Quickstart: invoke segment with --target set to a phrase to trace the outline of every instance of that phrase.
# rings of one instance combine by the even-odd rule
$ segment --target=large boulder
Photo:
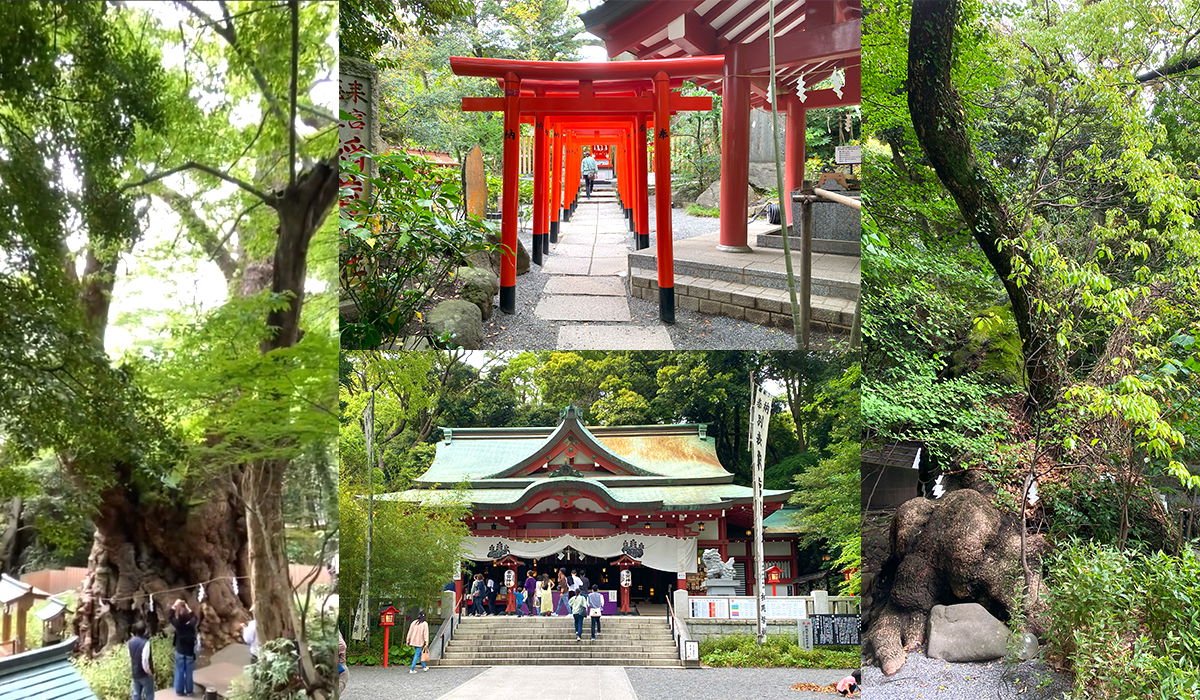
[[[430,332],[439,342],[443,335],[447,335],[450,344],[465,349],[480,349],[483,341],[483,317],[480,308],[471,302],[460,299],[452,299],[438,303],[428,314],[427,321]]]
[[[487,268],[498,274],[500,270],[500,261],[501,253],[499,233],[488,234],[488,241],[497,246],[490,252],[477,252],[467,256],[467,264],[473,267]],[[521,275],[527,273],[531,263],[530,256],[523,243],[518,238],[517,261],[517,274]]]
[[[702,194],[697,197],[696,204],[708,208],[716,208],[720,206],[720,179],[712,183]],[[747,202],[753,202],[757,196],[753,189],[747,186],[748,197]]]
[[[987,661],[1004,657],[1007,653],[1010,633],[1007,627],[978,603],[963,603],[951,605],[934,605],[930,612],[927,639],[927,656],[952,662],[968,662]]]
[[[473,267],[458,267],[454,275],[462,285],[461,298],[471,302],[480,308],[483,318],[489,319],[494,308],[495,297],[499,290],[499,277],[489,269]]]

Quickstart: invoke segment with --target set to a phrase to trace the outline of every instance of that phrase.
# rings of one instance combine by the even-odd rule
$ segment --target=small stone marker
[[[481,146],[476,145],[466,157],[464,165],[464,190],[467,215],[482,219],[486,216],[487,194],[487,187]]]

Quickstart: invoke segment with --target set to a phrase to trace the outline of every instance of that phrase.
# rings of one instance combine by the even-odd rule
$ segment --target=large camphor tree
[[[1195,224],[1200,187],[1186,124],[1198,116],[1192,84],[1180,77],[1195,38],[1195,4],[1183,1],[995,4],[970,0],[878,2],[864,29],[864,59],[875,97],[866,117],[881,144],[867,173],[876,200],[863,237],[872,256],[867,383],[863,418],[873,438],[919,440],[954,478],[946,484],[969,487],[938,500],[916,499],[901,506],[891,524],[891,558],[883,567],[866,641],[886,674],[898,671],[907,651],[921,646],[930,605],[973,600],[1043,636],[1048,631],[1044,555],[1075,536],[1110,537],[1114,545],[1177,550],[1181,534],[1151,487],[1196,489],[1194,419],[1200,364],[1194,341],[1200,324],[1200,231]]]
[[[337,197],[336,126],[332,104],[316,104],[311,89],[333,73],[336,5],[325,3],[179,3],[153,12],[102,2],[31,2],[0,5],[7,37],[0,50],[0,295],[0,436],[10,457],[53,455],[95,528],[76,626],[87,654],[126,640],[130,623],[153,608],[159,618],[177,596],[196,602],[194,585],[208,581],[203,630],[212,648],[232,640],[252,601],[262,639],[301,635],[288,577],[281,490],[293,459],[329,450],[334,428],[336,321],[328,288],[334,279],[334,234],[324,222]],[[148,280],[167,290],[182,277],[211,292],[193,308],[114,316],[114,298]],[[116,351],[105,344],[115,325],[141,339]],[[310,659],[301,659],[307,682],[317,684]]]

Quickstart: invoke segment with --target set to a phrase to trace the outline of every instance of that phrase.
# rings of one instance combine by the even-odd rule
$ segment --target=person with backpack
[[[585,181],[586,198],[590,199],[594,186],[594,182],[598,172],[598,166],[590,151],[586,151],[580,165],[581,169],[581,173]]]
[[[525,594],[525,598],[527,610],[531,616],[537,615],[537,609],[536,592],[537,586],[536,571],[529,570],[523,586]]]
[[[580,590],[586,594],[587,592],[591,590],[591,584],[586,574],[586,570],[580,570],[579,574],[581,581],[581,586]]]
[[[523,588],[514,587],[509,591],[509,595],[513,595],[515,599],[514,609],[519,617],[524,617],[525,613],[524,602],[525,604],[525,592]]]
[[[571,614],[567,608],[569,587],[565,568],[560,568],[557,575],[557,585],[560,597],[558,604],[555,609],[555,615],[564,614]],[[563,609],[562,613],[558,612]]]
[[[135,621],[131,628],[133,635],[127,644],[130,657],[132,682],[131,689],[131,700],[153,700],[156,692],[154,678],[153,660],[151,654],[151,645],[148,638],[145,622]]]
[[[588,615],[590,619],[590,628],[591,640],[594,641],[601,630],[601,619],[604,602],[604,596],[598,592],[598,586],[592,585],[587,596]]]
[[[414,653],[410,668],[410,673],[416,673],[416,667],[419,662],[423,670],[427,672],[429,668],[426,662],[427,655],[423,653],[423,649],[428,646],[429,638],[429,628],[424,611],[421,611],[410,625],[405,642],[414,648]]]
[[[176,695],[181,696],[191,695],[194,690],[193,676],[196,662],[200,649],[200,640],[198,630],[200,618],[183,599],[176,599],[168,613],[168,622],[174,629],[174,649],[175,653],[174,684]]]
[[[583,618],[585,614],[587,603],[585,597],[581,594],[570,592],[569,608],[574,620],[577,641],[582,641],[582,634]]]
[[[474,616],[485,616],[483,604],[485,593],[485,586],[482,574],[476,573],[473,578],[472,588],[471,592],[472,606],[470,614]]]

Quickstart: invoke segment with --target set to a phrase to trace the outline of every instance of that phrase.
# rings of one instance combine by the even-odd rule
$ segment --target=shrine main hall
[[[562,568],[581,570],[616,603],[622,569],[628,570],[625,595],[634,613],[662,614],[673,590],[688,589],[691,595],[705,595],[700,554],[709,547],[734,560],[738,595],[754,595],[752,488],[737,484],[718,458],[715,441],[703,424],[619,426],[585,426],[576,408],[565,408],[556,427],[444,428],[432,465],[408,490],[381,497],[439,506],[465,496],[469,503],[466,567],[456,586],[459,599],[470,573],[483,572],[502,584],[506,568],[517,572],[520,582],[530,568],[542,573]],[[789,512],[782,509],[792,490],[764,490],[764,565],[781,569],[777,595],[801,595],[828,582],[828,571],[802,575],[801,568],[820,569],[823,563],[813,551],[801,548]]]

